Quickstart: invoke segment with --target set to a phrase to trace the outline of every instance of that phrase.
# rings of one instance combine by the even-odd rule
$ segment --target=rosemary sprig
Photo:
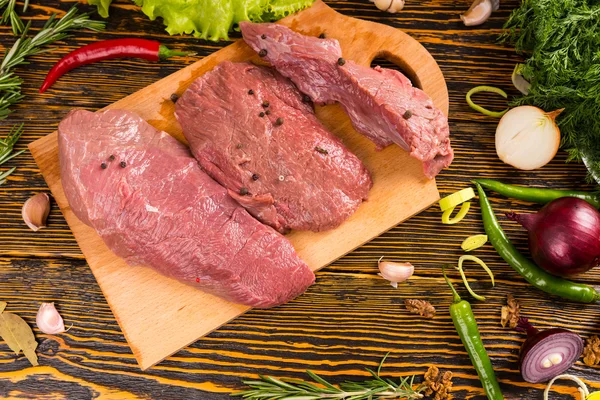
[[[55,14],[51,16],[42,29],[34,37],[26,37],[30,27],[30,22],[25,26],[21,36],[6,53],[0,64],[0,120],[5,119],[11,111],[11,107],[23,98],[21,90],[22,80],[10,71],[16,66],[28,63],[26,59],[31,56],[43,53],[49,50],[43,47],[56,41],[61,40],[68,36],[68,32],[77,29],[86,29],[97,31],[104,29],[105,23],[101,21],[89,20],[89,14],[78,14],[78,9],[74,6],[61,18],[57,20]]]
[[[402,400],[412,400],[424,398],[421,392],[425,390],[425,385],[420,385],[415,388],[413,383],[415,376],[402,378],[397,382],[380,377],[380,372],[387,355],[382,360],[376,372],[366,368],[374,379],[358,382],[347,381],[335,386],[311,371],[305,371],[315,383],[294,379],[278,379],[273,377],[259,376],[260,380],[248,380],[242,381],[252,389],[233,394],[231,396],[238,396],[248,400],[318,400],[323,399],[346,400]]]
[[[19,16],[15,10],[16,0],[0,0],[0,10],[4,7],[4,11],[0,19],[0,24],[5,24],[10,21],[11,27],[14,35],[18,35],[23,31],[25,27],[22,21]],[[29,4],[29,0],[25,0],[22,11],[25,12]]]
[[[23,132],[23,123],[19,126],[13,126],[5,139],[0,139],[0,165],[4,164],[7,161],[23,153],[26,150],[21,150],[17,152],[13,152],[13,148],[14,146],[21,136]],[[4,184],[8,176],[14,172],[15,168],[14,167],[4,172],[0,173],[0,185]]]

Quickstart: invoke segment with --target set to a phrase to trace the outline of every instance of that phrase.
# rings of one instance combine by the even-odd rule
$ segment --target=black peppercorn
[[[260,116],[261,118],[265,116],[265,113],[264,112],[260,112],[259,114],[259,118]]]
[[[267,50],[265,49],[261,49],[258,54],[260,58],[261,57],[265,57],[267,54]]]
[[[266,115],[270,115],[270,110],[266,110],[265,113]]]
[[[179,97],[176,93],[172,93],[174,94],[171,94],[170,99],[173,103],[176,103],[178,101]]]
[[[262,107],[266,108],[270,106],[270,105],[269,101],[265,101],[267,100],[263,101],[262,106]]]
[[[101,168],[104,169],[106,169],[107,168],[107,164],[104,162],[101,163]]]
[[[345,59],[340,57],[337,61],[337,64],[341,66],[342,66],[346,63]]]
[[[411,118],[412,114],[413,113],[409,110],[406,110],[404,114],[403,113],[403,118],[406,119],[407,119]]]
[[[303,95],[302,99],[304,103],[309,103],[311,102],[311,98],[307,95]]]
[[[326,38],[326,34],[325,33],[321,33],[319,36],[320,39],[322,39]]]
[[[123,168],[127,167],[126,166],[126,162],[125,161],[121,161],[120,163],[120,167]]]
[[[317,146],[313,149],[318,152],[322,154],[327,155],[328,153],[328,151],[327,150]]]
[[[259,179],[259,175],[255,173],[252,175],[252,180],[255,181],[257,181]]]
[[[266,39],[267,35],[266,37],[266,34],[262,34],[261,37],[262,39]]]
[[[110,161],[114,161],[115,157],[114,155],[110,155],[109,158]]]
[[[243,196],[248,194],[249,193],[247,188],[243,187],[242,187],[239,192],[239,194]]]
[[[282,125],[284,121],[283,118],[279,117],[275,122],[275,125],[278,126]]]
[[[251,88],[249,91],[248,89],[248,94],[251,95],[255,94],[254,93],[254,92]]]

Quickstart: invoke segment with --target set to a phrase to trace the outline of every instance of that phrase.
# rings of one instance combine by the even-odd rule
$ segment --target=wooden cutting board
[[[70,209],[61,185],[56,132],[30,144],[29,148],[67,221],[101,288],[141,368],[145,370],[248,310],[248,307],[228,302],[158,274],[149,268],[128,266],[108,249],[95,231],[78,220]],[[440,198],[434,180],[425,179],[421,163],[393,144],[379,153],[372,143],[354,131],[347,117],[339,106],[317,107],[318,118],[361,159],[372,173],[374,184],[368,199],[349,220],[335,230],[320,233],[292,232],[288,237],[303,260],[316,271],[431,205]],[[431,55],[416,41],[403,32],[387,26],[355,19],[338,14],[319,0],[310,8],[279,22],[301,33],[314,36],[324,33],[340,42],[344,57],[368,67],[374,58],[383,57],[397,64],[414,83],[430,95],[437,106],[447,114],[449,102],[447,90],[442,73]],[[153,125],[184,141],[181,129],[174,116],[174,105],[169,99],[172,93],[181,94],[193,80],[223,61],[260,61],[254,53],[242,40],[231,45],[107,107],[134,111]]]

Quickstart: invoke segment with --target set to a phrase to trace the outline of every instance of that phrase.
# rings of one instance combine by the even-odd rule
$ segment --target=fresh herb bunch
[[[4,164],[7,161],[23,153],[26,150],[21,150],[17,152],[13,152],[13,148],[15,144],[19,139],[23,131],[23,123],[19,126],[13,126],[13,127],[5,139],[0,139],[0,165]],[[4,184],[8,176],[14,172],[15,168],[14,167],[6,171],[0,173],[0,185]]]
[[[583,160],[590,171],[590,175],[600,183],[600,0],[523,0],[521,6],[514,11],[505,25],[506,31],[501,39],[514,45],[517,51],[524,54],[528,57],[522,72],[523,76],[532,84],[528,94],[516,99],[513,105],[532,104],[548,111],[565,108],[558,121],[562,136],[562,144],[569,154],[569,160]]]
[[[77,29],[87,29],[95,31],[103,30],[105,22],[90,20],[88,14],[78,14],[77,8],[73,7],[61,19],[56,19],[56,14],[52,15],[41,30],[34,37],[26,37],[30,27],[30,21],[24,28],[21,36],[6,53],[0,65],[0,120],[5,119],[11,111],[10,108],[24,97],[21,92],[22,79],[14,74],[11,69],[18,65],[27,64],[28,57],[46,52],[49,49],[44,49],[43,47],[56,41],[61,40],[68,36],[68,32]]]
[[[0,24],[5,24],[8,22],[10,22],[14,35],[17,35],[24,31],[25,26],[19,16],[15,10],[16,4],[16,0],[0,0],[0,10],[5,9],[0,19]],[[29,4],[29,0],[25,0],[23,7],[22,12],[26,12]]]
[[[423,398],[422,392],[427,388],[422,384],[413,389],[413,383],[415,376],[402,378],[397,383],[389,379],[380,378],[380,371],[387,355],[382,360],[376,372],[366,368],[374,379],[360,382],[353,382],[347,381],[335,386],[311,371],[305,371],[315,383],[294,379],[279,379],[271,377],[260,376],[260,380],[253,380],[243,381],[252,389],[231,395],[240,396],[248,400],[315,400],[324,399],[347,400],[367,400],[386,399],[390,400],[397,399],[411,400]]]

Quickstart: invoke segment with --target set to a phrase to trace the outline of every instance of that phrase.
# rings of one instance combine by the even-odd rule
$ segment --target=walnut
[[[598,336],[594,335],[587,339],[585,347],[583,353],[583,360],[586,365],[590,366],[594,366],[600,364],[600,340]]]
[[[427,301],[424,300],[408,299],[405,301],[405,305],[408,311],[415,314],[418,314],[426,318],[434,318],[436,311],[433,305]]]
[[[507,296],[507,305],[502,307],[501,312],[501,323],[502,327],[506,327],[507,323],[510,328],[516,328],[517,326],[520,315],[520,306],[517,300],[509,293]]]
[[[427,371],[424,376],[425,395],[432,396],[434,400],[451,400],[454,398],[450,393],[452,390],[452,372],[447,370],[444,374],[440,376],[439,369],[432,365]]]

